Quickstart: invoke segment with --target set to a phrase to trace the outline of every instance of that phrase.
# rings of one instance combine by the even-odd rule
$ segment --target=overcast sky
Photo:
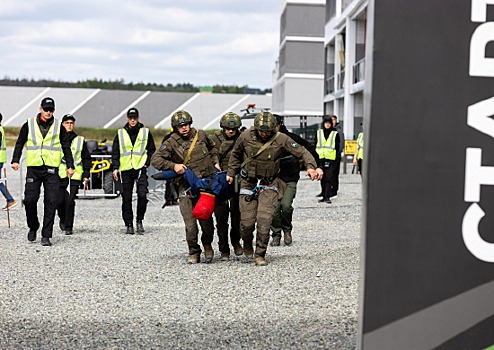
[[[126,82],[163,83],[190,83],[197,86],[219,84],[271,88],[272,71],[278,56],[279,44],[279,28],[281,4],[278,0],[66,0],[0,0],[0,77],[73,81],[96,78],[106,80],[122,79]]]

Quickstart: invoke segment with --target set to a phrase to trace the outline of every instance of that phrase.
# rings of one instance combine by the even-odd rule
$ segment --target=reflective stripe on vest
[[[61,124],[59,120],[55,119],[53,122],[44,139],[35,117],[28,119],[28,135],[26,157],[26,166],[40,166],[45,165],[58,168],[62,157],[62,150],[60,138],[60,130]]]
[[[82,162],[82,149],[84,141],[84,137],[80,136],[76,136],[72,141],[71,146],[71,151],[73,156],[75,169],[74,168],[74,173],[71,179],[76,180],[82,180],[83,171]],[[59,168],[59,176],[62,180],[67,177],[67,168],[66,164],[63,160]]]
[[[327,140],[325,139],[323,130],[319,129],[317,132],[317,139],[318,141],[316,147],[316,151],[320,158],[324,159],[335,160],[336,156],[335,139],[338,131],[331,131],[329,136]]]
[[[5,163],[7,158],[6,151],[6,142],[5,133],[3,127],[0,126],[0,131],[2,135],[1,137],[0,152],[0,163]]]
[[[358,150],[357,155],[357,159],[363,159],[364,140],[363,133],[364,132],[360,132],[357,139],[357,148]]]
[[[120,157],[120,170],[123,171],[133,169],[139,169],[143,168],[146,163],[147,158],[146,147],[148,140],[149,129],[144,127],[140,129],[134,144],[132,146],[132,142],[128,133],[125,129],[119,129],[118,132],[119,141]]]

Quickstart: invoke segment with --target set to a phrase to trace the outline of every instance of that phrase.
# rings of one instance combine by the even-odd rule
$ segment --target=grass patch
[[[99,128],[81,127],[75,126],[75,132],[79,135],[84,136],[88,140],[96,140],[100,141],[106,138],[108,142],[112,143],[117,133],[118,128],[106,128],[108,129]],[[20,127],[10,127],[6,126],[8,127],[4,127],[6,139],[7,147],[14,147],[20,130]],[[169,129],[158,129],[150,128],[150,132],[152,133],[155,143],[157,147],[161,144],[161,141],[165,134],[169,133]],[[216,130],[206,130],[207,134],[213,134]]]

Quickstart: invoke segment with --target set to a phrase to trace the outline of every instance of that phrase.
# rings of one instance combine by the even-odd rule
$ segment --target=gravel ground
[[[268,267],[257,267],[245,257],[234,257],[228,262],[220,262],[216,237],[214,242],[215,256],[213,264],[186,265],[187,248],[183,223],[177,206],[161,209],[162,193],[152,193],[144,224],[146,231],[144,236],[126,236],[120,212],[121,199],[81,199],[77,201],[74,236],[66,236],[59,230],[57,218],[51,247],[42,247],[39,242],[40,230],[36,243],[28,243],[24,209],[19,205],[10,212],[11,228],[7,228],[6,213],[0,214],[0,349],[192,349],[202,348],[229,349],[263,348],[268,349],[355,349],[357,336],[357,292],[359,273],[359,242],[361,199],[361,184],[359,175],[340,175],[340,192],[333,204],[317,203],[318,184],[304,178],[299,183],[295,202],[293,246],[268,247]],[[9,184],[14,195],[21,192],[19,175],[9,171]]]

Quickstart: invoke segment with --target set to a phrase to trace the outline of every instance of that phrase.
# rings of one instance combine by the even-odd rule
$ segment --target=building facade
[[[320,123],[323,112],[324,74],[324,46],[325,0],[281,0],[280,32],[280,43],[279,56],[273,74],[272,112],[285,116],[285,122],[290,129]]]
[[[355,139],[358,134],[362,130],[365,58],[365,45],[367,4],[367,0],[326,0],[326,22],[324,30],[324,91],[323,104],[324,114],[336,114],[342,125],[346,139]]]

